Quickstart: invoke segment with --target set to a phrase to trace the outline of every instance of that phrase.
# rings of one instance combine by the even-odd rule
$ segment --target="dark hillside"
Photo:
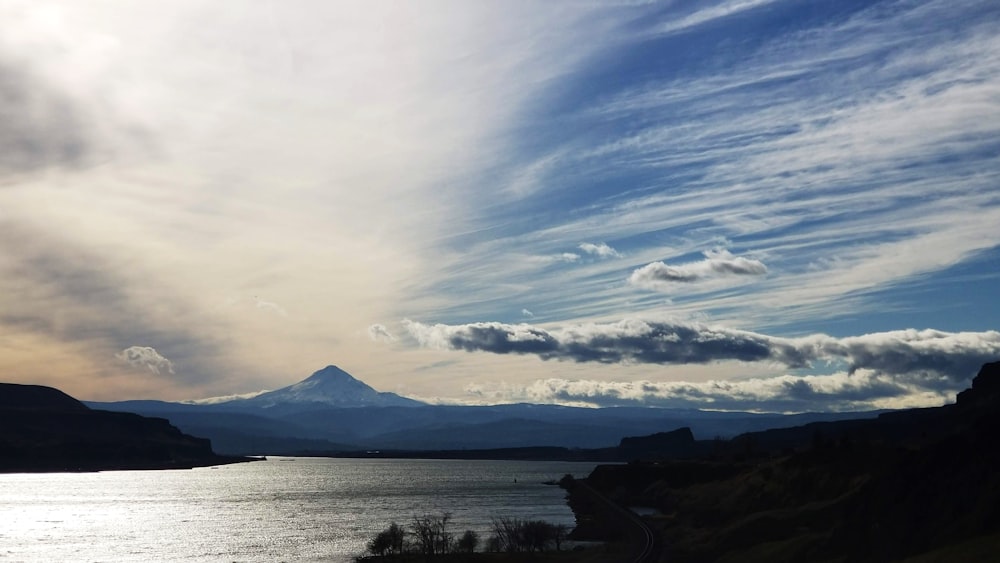
[[[58,390],[41,386],[0,384],[0,472],[85,471],[119,469],[182,468],[243,461],[245,459],[214,455],[209,441],[184,434],[164,419],[143,417],[136,414],[93,410]]]
[[[0,384],[0,409],[25,410],[74,411],[85,411],[89,410],[84,404],[59,390],[49,387],[33,385],[7,384]]]
[[[729,441],[718,441],[694,458],[598,467],[585,482],[623,505],[653,507],[659,514],[646,518],[663,540],[665,559],[674,563],[712,561],[767,561],[776,563],[802,561],[875,562],[901,560],[930,552],[948,554],[951,545],[963,553],[982,545],[996,545],[982,538],[997,537],[1000,527],[1000,443],[996,428],[1000,427],[1000,366],[1000,362],[983,365],[971,389],[959,394],[956,405],[883,414],[876,419],[812,424],[795,428],[746,434]],[[595,515],[583,513],[577,517],[592,524]]]

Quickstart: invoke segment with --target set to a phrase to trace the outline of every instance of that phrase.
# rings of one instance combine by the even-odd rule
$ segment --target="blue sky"
[[[1000,41],[1000,8],[991,2],[806,2],[751,0],[708,2],[429,2],[410,5],[297,2],[229,3],[188,0],[164,5],[153,2],[1,2],[0,12],[0,150],[0,371],[7,380],[55,385],[84,398],[192,398],[256,392],[292,383],[334,363],[376,387],[442,403],[532,401],[590,405],[633,404],[790,411],[932,405],[951,400],[984,361],[1000,358]]]

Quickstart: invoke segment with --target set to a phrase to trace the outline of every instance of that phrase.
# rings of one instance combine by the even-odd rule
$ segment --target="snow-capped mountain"
[[[298,383],[249,398],[236,398],[197,404],[142,400],[108,403],[86,402],[93,409],[138,413],[146,416],[166,418],[186,433],[211,439],[216,452],[236,454],[327,452],[381,449],[414,450],[482,449],[539,446],[555,446],[571,448],[612,448],[622,437],[646,435],[689,427],[697,440],[734,436],[742,433],[800,425],[818,421],[876,417],[880,412],[810,413],[787,415],[637,407],[601,408],[597,409],[552,405],[506,404],[488,406],[432,405],[386,392],[379,392],[335,366],[328,366]]]
[[[291,404],[300,405],[313,403],[325,406],[344,407],[397,406],[422,406],[421,402],[403,397],[390,392],[379,392],[336,366],[330,365],[314,373],[306,379],[295,384],[259,395],[247,400],[243,404],[266,408]]]

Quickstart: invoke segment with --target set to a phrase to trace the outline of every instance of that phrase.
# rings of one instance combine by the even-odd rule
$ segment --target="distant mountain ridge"
[[[186,432],[210,438],[216,451],[234,454],[327,454],[347,451],[477,449],[547,446],[570,448],[613,448],[622,437],[647,435],[689,426],[696,439],[733,436],[750,431],[799,425],[822,420],[874,417],[878,412],[783,415],[635,407],[585,408],[556,405],[510,404],[483,406],[453,405],[432,405],[374,389],[333,364],[292,385],[249,398],[195,404],[145,400],[134,400],[111,403],[86,403],[91,407],[166,418]]]
[[[389,392],[379,392],[335,365],[329,365],[300,382],[272,391],[266,392],[252,398],[229,401],[230,405],[251,405],[263,408],[272,408],[293,405],[298,406],[312,404],[345,408],[403,406],[422,406],[424,403]]]

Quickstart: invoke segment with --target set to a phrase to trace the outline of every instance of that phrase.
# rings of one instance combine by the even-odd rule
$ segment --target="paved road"
[[[646,522],[640,516],[616,503],[584,482],[577,480],[575,485],[582,488],[608,510],[609,514],[620,518],[625,525],[628,536],[634,548],[634,557],[628,560],[628,563],[655,563],[658,551],[657,538]]]

